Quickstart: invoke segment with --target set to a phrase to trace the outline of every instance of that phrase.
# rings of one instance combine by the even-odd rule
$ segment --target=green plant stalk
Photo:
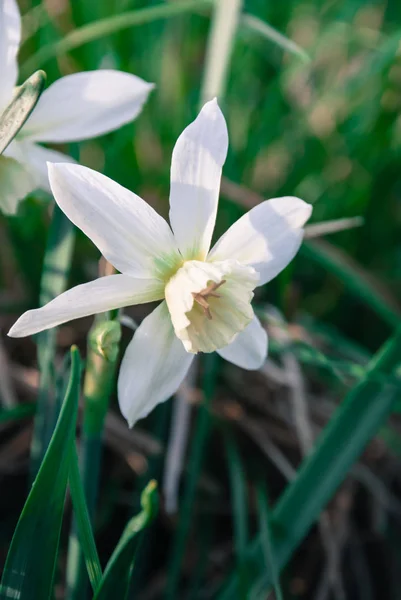
[[[205,372],[203,389],[204,401],[199,407],[193,440],[191,445],[188,469],[188,474],[185,485],[182,503],[179,513],[179,519],[171,553],[166,590],[166,600],[174,600],[179,597],[178,590],[181,566],[191,525],[198,480],[203,463],[204,451],[210,430],[210,412],[209,408],[214,392],[215,386],[217,354],[205,354],[204,361]]]
[[[220,97],[224,96],[231,56],[242,7],[242,0],[216,0],[212,20],[207,47],[205,66],[203,78],[201,97],[201,105],[215,97]]]
[[[248,507],[246,481],[244,469],[240,454],[235,439],[227,430],[224,434],[231,491],[233,512],[235,549],[238,575],[239,579],[238,585],[240,598],[248,598],[249,588],[249,579],[246,552],[249,537],[248,528]]]
[[[365,378],[350,391],[321,435],[314,450],[303,462],[295,480],[287,486],[272,513],[272,533],[275,561],[279,571],[285,566],[294,551],[317,519],[321,511],[333,495],[351,467],[369,441],[374,436],[390,413],[399,394],[399,385],[394,385],[394,379],[390,379],[390,383],[383,384],[383,375],[390,376],[401,360],[401,327],[383,346],[376,354],[369,364]],[[248,548],[248,557],[250,565],[263,564],[261,549],[261,539],[258,535]],[[257,592],[251,597],[264,598],[273,583],[271,573],[264,573],[255,585]],[[234,597],[238,588],[238,576],[233,575],[219,596],[219,600],[227,600]],[[255,571],[255,582],[260,572]]]
[[[56,341],[57,329],[55,328],[42,332],[38,336],[38,358],[40,373],[39,389],[33,435],[31,447],[31,479],[35,477],[53,432],[57,417],[54,390],[54,364],[56,349]],[[69,274],[75,239],[75,227],[55,203],[50,226],[42,273],[40,288],[40,305],[42,306],[60,294],[65,291]]]
[[[102,452],[102,443],[105,417],[109,406],[109,401],[115,378],[118,353],[118,346],[121,336],[121,325],[116,321],[108,321],[103,314],[96,318],[88,336],[87,366],[84,381],[84,414],[82,430],[80,457],[82,478],[89,518],[92,524],[97,499]],[[81,547],[78,542],[77,525],[74,518],[70,539],[67,564],[68,598],[72,600],[84,599],[87,594],[88,579],[84,557]]]
[[[178,596],[180,572],[190,528],[196,494],[197,482],[202,466],[204,450],[210,429],[210,416],[209,407],[214,390],[215,378],[216,374],[215,369],[217,358],[214,354],[206,354],[204,364],[205,369],[204,394],[204,402],[199,408],[194,436],[189,459],[189,474],[187,478],[178,524],[173,544],[168,572],[168,578],[165,596],[167,600],[175,600]],[[209,99],[224,94],[231,54],[242,6],[242,0],[215,0],[210,32],[207,44],[206,59],[200,97],[200,107]]]

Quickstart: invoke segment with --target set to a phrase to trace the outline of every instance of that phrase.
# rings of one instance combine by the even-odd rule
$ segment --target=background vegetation
[[[181,392],[129,432],[114,398],[106,419],[103,458],[94,527],[101,565],[105,566],[128,520],[140,510],[139,495],[150,480],[155,479],[162,494],[158,516],[144,534],[136,556],[129,597],[146,599],[267,598],[273,584],[276,598],[395,599],[401,595],[401,523],[399,385],[400,342],[396,332],[400,315],[401,235],[400,143],[401,139],[401,6],[395,2],[362,2],[358,0],[244,1],[221,103],[228,124],[230,147],[225,169],[216,237],[245,211],[264,198],[295,194],[314,205],[312,223],[362,216],[364,224],[322,237],[312,226],[297,258],[276,280],[259,291],[255,305],[270,334],[270,358],[261,373],[247,373],[212,356],[201,357]],[[67,73],[104,67],[123,69],[156,83],[156,89],[136,122],[102,138],[64,148],[84,164],[102,172],[141,196],[167,217],[171,151],[180,132],[198,114],[212,10],[211,2],[132,0],[49,0],[44,3],[22,0],[24,43],[20,53],[21,79],[43,67],[50,82]],[[35,428],[34,443],[44,446],[50,437],[69,377],[69,347],[75,343],[86,357],[86,339],[92,320],[84,319],[59,328],[55,358],[43,356],[52,345],[50,337],[42,338],[42,380],[39,376],[36,339],[3,339],[0,348],[1,441],[0,446],[0,551],[3,564],[28,491],[30,445],[35,407],[52,406],[44,429]],[[78,231],[70,271],[59,270],[63,253],[74,240],[59,225],[54,239],[48,235],[54,204],[43,193],[23,201],[16,217],[1,217],[0,293],[1,329],[5,333],[18,316],[68,280],[68,286],[93,279],[98,271],[98,250]],[[67,500],[56,572],[55,597],[83,598],[85,573],[72,558],[75,537],[70,532],[71,503]],[[38,561],[52,552],[35,531],[27,558]],[[68,471],[57,454],[49,480],[65,488]],[[38,500],[43,515],[53,510],[54,484]],[[138,322],[146,315],[142,306],[125,311]],[[43,370],[48,367],[51,385],[43,386]],[[133,332],[124,327],[122,344],[126,344]],[[119,597],[113,584],[105,597]]]

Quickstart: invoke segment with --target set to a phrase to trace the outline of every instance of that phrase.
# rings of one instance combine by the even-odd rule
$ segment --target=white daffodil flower
[[[62,294],[42,308],[25,312],[8,334],[15,337],[30,335],[73,319],[131,305],[161,300],[161,304],[141,323],[127,349],[119,373],[118,392],[121,411],[131,426],[174,393],[184,378],[196,353],[217,351],[223,358],[245,369],[260,369],[267,355],[267,334],[254,313],[251,304],[254,288],[273,279],[294,257],[302,241],[304,225],[311,213],[311,206],[296,197],[278,198],[263,202],[239,219],[210,250],[216,216],[222,167],[227,154],[228,138],[226,122],[215,99],[205,105],[196,120],[183,131],[173,151],[171,171],[170,225],[139,197],[106,177],[85,167],[69,164],[49,164],[50,185],[57,203],[73,223],[91,239],[103,255],[121,274],[106,276],[74,288]]]
[[[8,147],[0,158],[0,210],[8,214],[15,214],[19,201],[36,189],[43,189],[50,192],[46,162],[72,161],[72,159],[62,153],[42,147],[39,143],[60,143],[86,140],[110,132],[133,120],[139,113],[150,91],[154,86],[133,75],[115,70],[100,70],[70,75],[62,78],[51,85],[41,96],[36,107],[13,142]],[[16,0],[0,0],[0,115],[12,99],[18,75],[17,58],[20,41],[21,18]]]

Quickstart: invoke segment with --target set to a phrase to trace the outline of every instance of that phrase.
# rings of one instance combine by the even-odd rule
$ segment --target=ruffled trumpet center
[[[249,324],[254,315],[252,307],[253,291],[259,280],[259,276],[253,267],[245,266],[234,260],[227,260],[211,263],[196,261],[187,261],[168,282],[165,289],[165,296],[176,335],[183,343],[186,350],[191,353],[204,352],[212,352],[231,343],[239,332]]]

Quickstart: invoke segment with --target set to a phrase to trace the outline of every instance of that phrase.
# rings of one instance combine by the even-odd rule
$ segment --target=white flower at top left
[[[112,131],[135,119],[154,86],[131,74],[109,69],[79,73],[66,76],[52,84],[41,96],[36,107],[13,142],[8,147],[0,158],[0,211],[11,215],[16,212],[19,201],[36,189],[50,191],[48,179],[46,162],[64,162],[72,159],[62,153],[42,147],[40,143],[60,143],[86,140]],[[17,58],[20,41],[21,20],[16,0],[0,0],[0,115],[12,99],[18,75]]]

